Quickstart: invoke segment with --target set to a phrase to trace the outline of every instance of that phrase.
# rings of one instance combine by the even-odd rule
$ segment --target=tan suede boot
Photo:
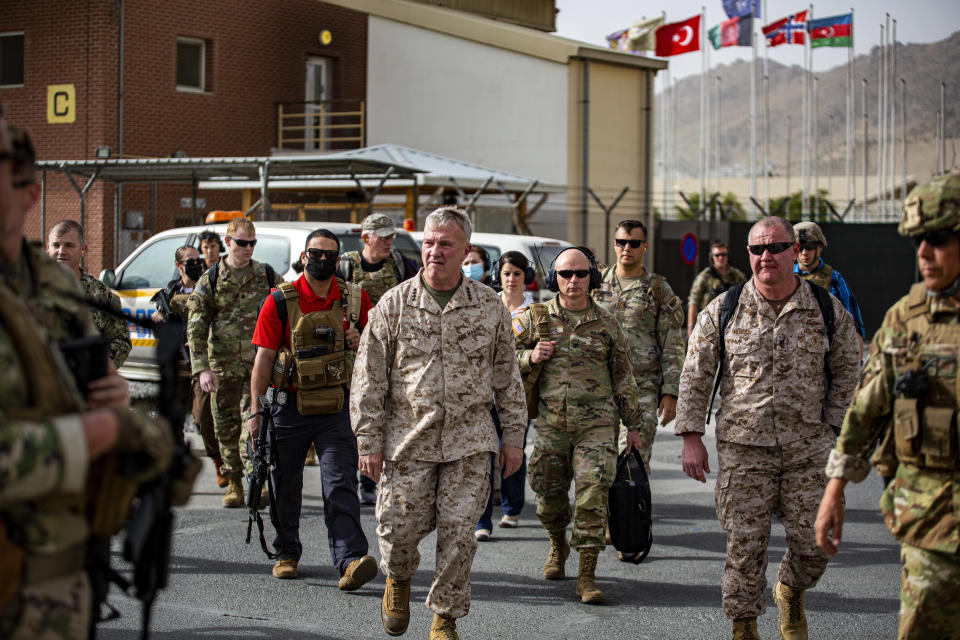
[[[578,579],[576,592],[579,597],[581,602],[587,604],[603,604],[605,600],[604,595],[595,584],[595,570],[599,552],[598,547],[586,547],[579,550],[580,559]]]
[[[381,616],[383,628],[389,635],[398,636],[404,634],[407,629],[410,615],[409,602],[411,580],[396,580],[388,576],[386,582],[381,609]]]
[[[456,630],[456,622],[454,618],[449,618],[435,614],[434,615],[429,635],[429,640],[459,640],[459,636]]]
[[[550,547],[547,560],[543,568],[543,575],[545,579],[552,580],[562,580],[565,576],[565,562],[570,552],[570,548],[565,536],[565,530],[558,533],[550,533]]]
[[[228,478],[228,485],[226,493],[222,499],[222,506],[225,508],[239,508],[245,506],[245,499],[243,493],[242,477],[238,474],[231,474]]]
[[[756,617],[752,618],[746,618],[733,621],[733,640],[761,640],[758,631]]]
[[[808,628],[804,610],[804,589],[795,589],[783,583],[778,581],[773,588],[773,596],[779,611],[779,630],[783,640],[808,640]]]

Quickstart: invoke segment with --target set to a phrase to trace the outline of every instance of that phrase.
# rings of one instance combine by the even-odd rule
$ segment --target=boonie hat
[[[803,244],[809,242],[818,242],[825,247],[829,246],[819,225],[811,221],[803,221],[794,225],[794,231],[797,237],[797,241]]]
[[[365,218],[361,226],[362,233],[371,233],[381,237],[388,237],[396,234],[392,219],[388,215],[380,213],[373,213]]]
[[[960,169],[955,169],[950,172],[915,187],[908,195],[904,203],[904,214],[897,231],[904,236],[917,236],[933,231],[945,230],[960,231]]]

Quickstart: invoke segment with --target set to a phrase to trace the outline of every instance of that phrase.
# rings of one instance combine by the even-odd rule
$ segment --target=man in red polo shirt
[[[376,576],[377,562],[368,554],[368,543],[361,527],[357,485],[358,447],[350,425],[348,393],[353,357],[371,305],[368,297],[359,287],[334,277],[339,258],[339,239],[331,232],[321,228],[309,234],[301,260],[305,272],[294,283],[284,283],[266,298],[261,308],[252,342],[257,348],[251,379],[252,411],[259,412],[259,396],[266,393],[269,384],[276,446],[272,476],[274,506],[270,516],[277,534],[274,543],[279,557],[272,571],[275,578],[296,578],[302,549],[299,534],[304,459],[310,444],[314,444],[320,460],[325,521],[332,560],[340,574],[339,589],[351,592]],[[246,424],[254,438],[260,427],[260,417],[254,413]]]

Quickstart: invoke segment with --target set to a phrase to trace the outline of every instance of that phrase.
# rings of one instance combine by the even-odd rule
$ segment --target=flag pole
[[[702,6],[701,11],[700,33],[701,55],[700,96],[700,125],[699,129],[700,149],[699,161],[700,207],[704,207],[706,189],[705,180],[705,165],[706,161],[705,148],[706,128],[705,124],[706,118],[705,81],[707,70],[704,30],[705,20],[705,6]]]
[[[721,77],[719,74],[715,76],[715,129],[714,158],[715,183],[717,192],[721,192],[720,150],[721,146],[721,128],[722,124],[721,109]]]
[[[812,128],[812,144],[813,154],[812,158],[813,190],[813,199],[812,220],[816,220],[819,213],[820,205],[819,185],[820,169],[820,160],[818,152],[819,130],[819,77],[815,74],[812,78],[812,98],[813,106],[811,114]],[[812,46],[811,48],[811,58],[812,56]]]
[[[896,19],[892,19],[892,29],[890,37],[892,42],[891,59],[891,67],[888,84],[888,92],[891,96],[890,103],[890,132],[888,138],[890,142],[889,169],[889,177],[888,182],[890,193],[890,197],[888,201],[888,207],[891,218],[895,215],[895,204],[894,200],[895,194],[896,156],[896,140],[897,98],[895,89],[897,66],[897,48],[896,35],[897,23]]]
[[[756,85],[757,67],[757,46],[755,40],[752,44],[752,49],[750,87],[750,190],[751,198],[754,202],[757,196],[756,163],[757,127],[756,121],[757,115],[756,103],[757,105],[757,89]]]
[[[880,42],[878,72],[877,136],[878,140],[877,157],[877,201],[879,213],[879,221],[883,221],[884,211],[883,207],[882,192],[884,169],[885,150],[884,139],[886,127],[885,126],[883,98],[885,50],[885,35],[884,26],[881,22],[880,29]]]
[[[847,76],[846,96],[847,100],[846,107],[846,133],[847,139],[845,163],[846,183],[846,198],[848,202],[855,199],[855,181],[853,176],[855,171],[854,162],[855,162],[854,153],[855,141],[853,107],[854,98],[853,79],[854,75],[853,18],[853,7],[849,10],[851,15],[850,26],[850,45],[848,49]]]
[[[803,185],[804,192],[803,196],[804,208],[812,221],[814,217],[812,213],[810,198],[811,174],[811,145],[813,133],[812,122],[813,118],[812,109],[812,49],[806,30],[806,23],[812,19],[814,6],[811,2],[805,19],[803,44],[805,59],[805,76],[807,80],[807,90],[805,98],[806,116],[804,125],[806,137],[804,147],[806,158]]]
[[[808,101],[807,97],[808,91],[807,60],[806,39],[805,37],[803,48],[802,92],[801,109],[801,210],[800,215],[802,220],[808,208],[806,180],[807,180],[807,137]]]
[[[868,116],[867,93],[868,81],[865,77],[861,79],[862,93],[863,133],[863,152],[862,163],[863,167],[862,172],[863,185],[862,208],[862,221],[866,222],[868,217],[867,208],[868,180]]]
[[[763,55],[763,87],[762,87],[764,103],[763,128],[763,142],[764,146],[763,163],[765,202],[765,208],[768,213],[771,209],[770,202],[770,150],[769,79],[768,54],[766,40],[764,38]],[[757,42],[758,36],[763,32],[757,28],[762,26],[754,21],[753,39]],[[767,6],[767,0],[763,0],[763,4],[761,20],[768,19]]]
[[[901,171],[902,175],[901,190],[901,203],[905,200],[907,192],[907,142],[906,138],[907,132],[906,86],[906,79],[900,78],[901,102]]]
[[[663,133],[661,142],[662,168],[662,210],[661,215],[662,219],[671,219],[667,208],[668,206],[669,162],[669,143],[670,129],[668,101],[672,101],[670,94],[671,87],[669,66],[667,65],[661,78],[662,83],[661,100],[661,129]],[[666,23],[665,11],[662,11],[662,24]]]

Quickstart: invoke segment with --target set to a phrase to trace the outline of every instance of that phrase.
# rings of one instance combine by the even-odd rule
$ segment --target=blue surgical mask
[[[478,281],[482,279],[483,275],[483,265],[480,263],[474,263],[469,265],[462,265],[461,270],[466,277]]]

